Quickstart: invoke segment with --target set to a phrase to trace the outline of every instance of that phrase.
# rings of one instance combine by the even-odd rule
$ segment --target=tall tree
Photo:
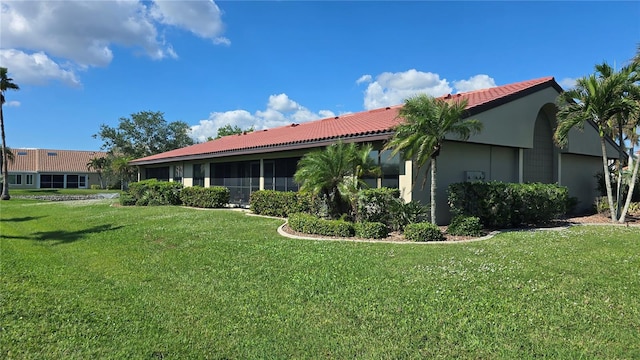
[[[226,125],[219,128],[217,132],[217,136],[214,138],[217,139],[225,136],[232,135],[233,135],[245,133],[249,133],[254,131],[254,127],[252,126],[244,130],[243,129],[236,125],[226,124]]]
[[[345,199],[344,189],[347,184],[353,186],[364,185],[359,180],[363,176],[376,171],[373,161],[369,156],[372,148],[370,144],[361,147],[353,143],[346,144],[338,141],[322,150],[317,150],[306,154],[298,163],[298,168],[294,176],[295,181],[301,185],[300,191],[308,191],[315,195],[323,196],[327,201],[330,217],[336,218],[347,211],[348,199]]]
[[[606,137],[617,138],[619,132],[629,119],[627,115],[634,114],[638,111],[638,103],[629,94],[633,81],[633,71],[625,69],[619,72],[614,71],[611,67],[605,64],[596,65],[596,73],[578,79],[574,88],[559,95],[557,100],[558,106],[557,119],[558,125],[554,134],[554,139],[558,145],[563,146],[567,144],[570,130],[576,127],[582,129],[588,121],[596,125],[599,134],[608,204],[610,209],[612,221],[618,221],[618,211],[614,203],[610,172],[606,150]]]
[[[640,128],[640,45],[638,45],[637,52],[630,66],[632,69],[629,79],[631,86],[630,90],[628,94],[636,104],[636,110],[634,114],[630,112],[626,128],[627,141],[630,141],[629,162],[629,167],[631,171],[631,177],[628,191],[624,206],[618,220],[620,223],[624,223],[626,215],[628,212],[640,169],[640,159],[632,160],[635,155],[635,147],[638,143],[639,139],[638,129]]]
[[[8,180],[8,156],[4,123],[3,108],[5,101],[5,91],[10,90],[19,90],[19,86],[13,82],[13,79],[8,77],[8,69],[4,67],[0,67],[0,128],[2,143],[2,172],[3,178],[2,193],[0,196],[0,200],[10,200]]]
[[[430,170],[431,179],[430,196],[431,222],[436,224],[437,158],[439,156],[443,142],[448,135],[454,135],[459,139],[465,141],[472,135],[482,131],[483,125],[478,119],[465,119],[467,101],[447,100],[440,98],[434,98],[425,94],[420,94],[405,100],[404,105],[400,110],[398,117],[403,120],[394,129],[394,136],[385,144],[385,149],[392,149],[392,156],[401,153],[404,160],[414,159],[418,167],[418,172],[429,160],[431,169],[426,169],[424,174],[425,182]]]
[[[190,127],[185,122],[179,121],[167,123],[162,112],[144,111],[132,114],[130,118],[121,118],[117,128],[102,124],[98,133],[93,135],[94,138],[99,138],[104,142],[101,148],[115,154],[121,154],[135,159],[195,144],[189,136]]]

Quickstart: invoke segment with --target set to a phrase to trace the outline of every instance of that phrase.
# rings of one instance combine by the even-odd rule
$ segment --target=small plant
[[[472,217],[461,216],[461,215],[453,218],[450,225],[447,229],[447,233],[458,236],[478,236],[482,235],[482,231],[483,227],[478,217],[470,216]]]
[[[379,239],[387,237],[389,232],[387,227],[384,223],[376,222],[363,222],[354,224],[355,234],[357,237],[366,238]]]
[[[434,241],[441,241],[445,240],[444,234],[440,230],[437,225],[430,223],[426,222],[417,223],[409,224],[405,227],[404,235],[407,240],[419,242]]]

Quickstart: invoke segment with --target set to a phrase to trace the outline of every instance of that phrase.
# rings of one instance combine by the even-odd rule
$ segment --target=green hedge
[[[445,240],[444,234],[441,231],[437,225],[431,223],[425,222],[419,223],[413,223],[406,226],[404,231],[404,235],[407,240],[419,242],[434,241],[441,241]]]
[[[141,206],[154,205],[177,205],[181,204],[180,195],[179,197],[180,192],[183,187],[181,183],[173,182],[159,181],[155,179],[150,179],[137,182],[129,183],[128,195],[133,199],[125,199],[125,202],[132,203],[135,201],[135,205]]]
[[[250,208],[255,214],[280,217],[288,217],[290,214],[300,212],[311,212],[313,201],[310,194],[269,190],[260,190],[252,193],[250,197]]]
[[[504,228],[544,224],[565,214],[573,200],[568,197],[568,188],[554,184],[531,183],[523,184],[495,182],[465,182],[448,185],[450,211],[454,217],[460,215],[478,217],[485,226],[492,227]]]
[[[482,235],[483,231],[483,227],[481,222],[479,218],[474,216],[470,217],[459,215],[454,217],[447,229],[447,233],[452,235],[463,236],[478,236]]]
[[[363,222],[354,224],[355,236],[363,238],[375,239],[379,239],[386,238],[389,233],[387,225],[383,223],[377,222]]]
[[[230,192],[228,188],[219,186],[209,187],[207,188],[199,186],[185,187],[180,193],[180,198],[183,204],[187,206],[202,208],[219,208],[223,207],[229,203],[230,196]]]
[[[354,236],[355,230],[352,223],[341,220],[325,220],[309,214],[303,213],[293,213],[289,215],[288,222],[290,228],[297,231],[309,234],[313,234],[329,236],[346,237]]]

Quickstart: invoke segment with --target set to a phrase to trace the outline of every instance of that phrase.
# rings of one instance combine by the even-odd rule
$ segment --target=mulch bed
[[[594,214],[592,215],[584,215],[566,218],[554,221],[544,226],[536,227],[535,228],[548,228],[565,227],[573,225],[588,224],[619,224],[612,222],[611,218],[604,214]],[[302,233],[292,230],[288,225],[284,225],[283,230],[289,234],[308,238],[321,239],[368,241],[403,242],[408,242],[401,233],[395,232],[390,233],[388,237],[374,240],[370,239],[364,239],[355,237],[347,238],[326,236]],[[480,237],[462,236],[455,236],[446,233],[447,226],[439,226],[445,237],[445,242],[453,242],[474,240]],[[628,225],[640,226],[640,213],[636,214],[628,214],[624,222]],[[485,236],[497,229],[485,229],[481,237]],[[532,227],[522,229],[535,229]]]

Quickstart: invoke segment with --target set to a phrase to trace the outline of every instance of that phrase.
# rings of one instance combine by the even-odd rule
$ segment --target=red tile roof
[[[402,104],[390,107],[333,117],[299,124],[295,124],[264,130],[260,130],[245,134],[228,136],[218,139],[134,160],[131,165],[140,165],[192,159],[206,158],[251,153],[270,152],[282,147],[288,149],[302,147],[306,148],[318,146],[324,142],[342,138],[346,140],[357,138],[367,140],[377,140],[391,136],[391,130],[400,120],[397,115]],[[466,99],[468,112],[472,115],[492,108],[550,86],[554,87],[559,92],[563,91],[551,76],[517,83],[463,93],[443,96],[444,99]]]
[[[106,152],[92,151],[58,150],[40,149],[24,149],[14,148],[12,151],[14,155],[14,162],[8,161],[8,171],[13,172],[65,172],[87,173],[94,172],[87,169],[87,163],[93,158],[106,156]]]

